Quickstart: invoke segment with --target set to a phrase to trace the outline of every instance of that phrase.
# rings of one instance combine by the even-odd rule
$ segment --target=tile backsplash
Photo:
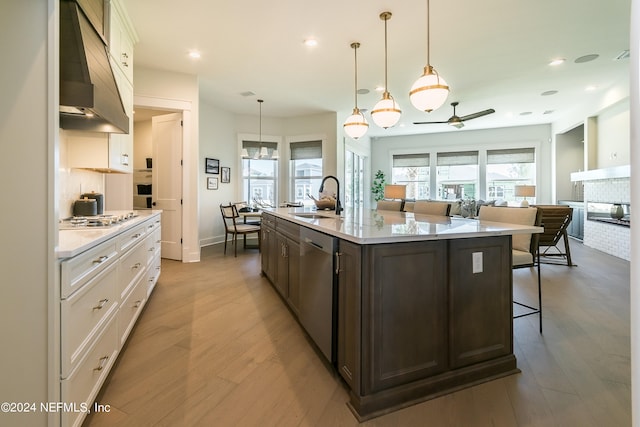
[[[58,190],[59,196],[59,217],[64,218],[72,216],[73,203],[82,193],[94,191],[98,193],[104,193],[104,173],[88,170],[68,168],[66,137],[66,133],[71,131],[60,130],[60,145],[59,186]]]

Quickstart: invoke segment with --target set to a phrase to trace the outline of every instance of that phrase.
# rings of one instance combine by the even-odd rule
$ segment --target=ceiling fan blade
[[[420,124],[445,124],[449,122],[447,121],[430,121],[428,122],[414,122],[412,123],[417,125]]]
[[[469,120],[481,117],[490,114],[495,113],[495,109],[488,109],[486,110],[467,115],[460,118],[462,122],[463,121]]]

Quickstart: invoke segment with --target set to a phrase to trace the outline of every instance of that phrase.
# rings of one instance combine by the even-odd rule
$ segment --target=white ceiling
[[[264,99],[263,117],[288,117],[336,111],[340,122],[347,118],[354,106],[354,56],[350,43],[358,40],[358,88],[371,91],[358,97],[358,107],[370,110],[381,96],[374,88],[384,84],[384,22],[379,17],[380,12],[389,11],[394,15],[388,22],[388,89],[403,110],[401,125],[384,131],[371,123],[369,135],[374,136],[448,131],[448,125],[412,125],[413,121],[447,120],[453,114],[449,102],[460,101],[456,114],[462,116],[490,108],[497,110],[494,114],[466,122],[466,129],[549,123],[576,107],[600,96],[615,83],[628,79],[629,59],[613,60],[629,46],[630,0],[549,0],[527,1],[501,0],[432,0],[430,6],[431,34],[430,51],[431,63],[452,88],[446,105],[429,114],[416,110],[410,103],[407,93],[426,65],[426,0],[325,0],[314,2],[295,0],[262,1],[160,0],[123,0],[140,39],[135,47],[135,65],[199,75],[201,99],[210,104],[238,114],[258,114],[258,98]],[[600,55],[595,61],[575,64],[574,59],[590,54]],[[566,58],[564,65],[552,68],[547,63],[557,57]],[[317,48],[306,47],[302,41],[310,36],[318,40]],[[192,60],[187,55],[192,48],[201,51],[202,59]],[[558,91],[556,95],[542,96],[543,91]],[[589,84],[597,87],[592,93],[584,90]],[[246,91],[252,91],[256,96],[241,96]]]

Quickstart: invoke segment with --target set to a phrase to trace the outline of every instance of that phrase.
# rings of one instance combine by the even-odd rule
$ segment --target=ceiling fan
[[[453,115],[446,121],[417,122],[414,122],[414,124],[448,124],[455,127],[459,129],[465,126],[463,122],[469,120],[481,117],[495,112],[495,109],[489,109],[478,112],[461,117],[456,115],[456,107],[458,104],[458,102],[452,102],[450,106],[453,106]]]

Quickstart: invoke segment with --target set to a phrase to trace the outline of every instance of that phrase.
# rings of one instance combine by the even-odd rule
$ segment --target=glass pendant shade
[[[376,125],[385,129],[394,126],[399,120],[401,116],[401,111],[398,105],[388,92],[385,92],[382,99],[374,106],[371,112],[371,116]]]
[[[356,140],[361,137],[367,132],[369,125],[364,116],[358,108],[354,108],[352,115],[347,118],[343,126],[346,134],[351,138]]]
[[[274,149],[272,152],[271,159],[277,159],[279,158],[279,154],[277,149]]]
[[[262,146],[260,150],[260,158],[267,158],[269,156],[267,147]]]
[[[449,88],[445,80],[434,70],[432,66],[429,65],[424,68],[424,74],[412,85],[410,92],[410,100],[413,106],[419,110],[424,111],[428,113],[437,109],[445,103],[449,93]]]
[[[241,157],[243,158],[247,158],[249,157],[248,150],[245,148],[243,148],[241,152]]]

